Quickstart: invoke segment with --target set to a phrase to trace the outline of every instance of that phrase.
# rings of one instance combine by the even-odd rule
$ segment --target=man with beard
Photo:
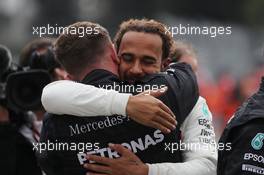
[[[164,30],[163,25],[152,20],[130,20],[122,24],[119,31],[116,36],[116,47],[121,61],[120,66],[120,77],[127,80],[131,83],[143,78],[146,75],[156,73],[160,71],[162,67],[165,67],[166,62],[169,52],[171,38],[166,35]],[[197,150],[184,150],[183,155],[183,161],[186,163],[164,163],[148,164],[149,169],[148,174],[156,174],[159,172],[166,174],[176,173],[181,174],[211,174],[215,172],[216,157],[213,146],[208,150],[201,149]],[[181,129],[183,137],[183,142],[188,143],[197,143],[201,145],[211,145],[214,139],[211,123],[211,115],[204,100],[200,97],[199,100],[190,114],[186,119],[177,118],[178,122],[178,125]],[[102,164],[107,164],[107,166],[90,165],[86,168],[102,173],[111,174],[117,174],[117,169],[120,174],[127,172],[130,168],[133,173],[133,165],[129,168],[128,164],[124,164],[124,159],[118,159],[113,160],[109,159],[101,159],[95,156],[89,156],[90,161],[93,159]],[[51,86],[45,89],[43,95],[47,97],[52,90],[55,96],[52,96],[59,102],[62,97],[60,93],[56,95],[54,91],[55,86]],[[49,112],[59,113],[63,113],[63,109],[51,109],[46,101],[44,105]],[[115,147],[121,152],[126,152],[125,155],[129,157],[128,155],[133,156],[119,146]],[[205,131],[209,130],[210,136],[207,137],[202,135]],[[63,102],[66,108],[70,105]],[[114,166],[119,164],[120,165],[127,165],[120,168],[123,166]],[[141,159],[145,162],[152,163],[143,159]],[[173,161],[166,160],[166,162],[171,162]],[[111,170],[106,169],[110,167]],[[57,89],[59,86],[57,83]]]

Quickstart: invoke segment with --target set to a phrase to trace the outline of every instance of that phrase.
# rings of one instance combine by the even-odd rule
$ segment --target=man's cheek
[[[143,71],[146,75],[149,74],[159,73],[161,69],[159,66],[155,65],[150,65],[152,66],[147,66],[143,68]]]
[[[130,75],[128,73],[131,66],[123,61],[121,59],[121,63],[119,67],[119,73],[121,80],[128,80],[126,79],[130,77]]]
[[[119,75],[121,80],[124,80],[125,78],[125,74],[124,69],[121,65],[119,68]]]

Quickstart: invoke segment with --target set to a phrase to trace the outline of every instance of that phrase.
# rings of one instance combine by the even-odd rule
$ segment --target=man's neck
[[[36,118],[38,121],[42,121],[44,116],[45,112],[44,110],[36,110],[38,111],[34,111],[35,116],[36,114]]]
[[[100,69],[108,71],[114,74],[119,77],[118,70],[118,65],[113,64],[115,63],[109,63],[105,62],[103,63],[99,63],[89,66],[89,68],[88,68],[84,71],[82,75],[80,75],[78,79],[79,81],[83,80],[86,76],[86,75],[95,70]]]

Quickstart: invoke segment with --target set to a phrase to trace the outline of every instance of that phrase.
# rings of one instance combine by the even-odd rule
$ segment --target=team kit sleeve
[[[212,115],[207,106],[206,100],[200,97],[193,109],[186,119],[183,123],[180,129],[181,129],[183,137],[180,143],[183,149],[183,163],[168,163],[148,164],[149,168],[149,172],[148,175],[184,175],[216,175],[217,157],[217,151],[215,143],[215,135],[214,130],[212,124]]]
[[[172,88],[173,93],[175,97],[175,107],[176,105],[179,111],[179,115],[177,119],[178,122],[182,123],[185,119],[190,113],[197,102],[199,97],[199,91],[196,76],[192,70],[191,66],[185,63],[174,63],[170,65],[168,70],[167,71],[170,76],[168,77],[167,78],[167,82]]]
[[[176,105],[178,110],[179,115],[176,114],[178,123],[182,121],[180,128],[182,135],[182,139],[180,143],[183,148],[182,152],[183,154],[183,163],[166,163],[148,164],[149,168],[148,175],[183,175],[181,174],[190,175],[212,175],[216,174],[217,158],[217,147],[215,139],[215,134],[212,122],[212,115],[208,108],[205,98],[199,97],[199,92],[195,75],[194,74],[189,65],[184,64],[174,64],[170,66],[170,70],[168,72],[171,76],[167,78],[167,82],[175,81],[175,84],[169,82],[169,85],[174,93],[175,99],[174,105]]]
[[[83,117],[84,115],[85,117],[94,116],[98,116],[103,115],[108,116],[116,114],[126,116],[126,108],[129,98],[131,94],[125,93],[120,93],[114,90],[108,90],[96,87],[91,85],[87,85],[67,80],[60,80],[51,83],[44,87],[42,92],[41,101],[43,106],[45,110],[49,113],[60,115],[65,114]],[[189,75],[191,69],[186,69],[186,65],[179,64],[172,70],[176,70],[177,76],[173,80],[177,81],[177,83],[181,89],[182,94],[178,92],[179,98],[180,103],[177,108],[186,109],[188,110],[182,110],[183,115],[187,115],[190,111],[195,103],[197,94],[193,94],[193,92],[197,92],[197,87],[196,78],[194,81],[193,74]],[[196,87],[193,85],[195,80]]]
[[[225,158],[226,166],[224,167],[223,174],[228,175],[259,175],[264,174],[264,145],[263,147],[264,139],[264,119],[255,119],[231,131],[229,140],[231,140],[231,149]]]
[[[126,93],[120,93],[116,91],[112,90],[108,90],[100,88],[95,87],[91,85],[87,85],[67,80],[59,80],[61,81],[56,81],[49,84],[43,89],[41,100],[43,106],[48,113],[56,114],[58,115],[67,114],[77,116],[99,116],[101,115],[108,116],[116,114],[126,116],[126,108],[130,94]]]

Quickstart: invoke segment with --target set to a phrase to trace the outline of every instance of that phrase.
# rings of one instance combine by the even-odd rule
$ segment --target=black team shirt
[[[196,78],[189,65],[181,63],[171,65],[169,69],[165,72],[157,74],[149,75],[135,84],[136,88],[140,87],[153,89],[157,87],[168,86],[167,92],[159,98],[162,101],[172,110],[176,117],[178,123],[176,129],[169,134],[164,134],[160,131],[156,129],[144,126],[135,122],[128,117],[115,115],[111,116],[81,117],[66,115],[59,116],[55,115],[48,115],[44,120],[41,136],[41,143],[52,143],[57,150],[43,150],[38,155],[41,166],[48,175],[56,174],[71,175],[83,175],[88,171],[82,167],[84,163],[89,162],[84,158],[88,154],[92,154],[99,155],[104,157],[117,158],[119,155],[108,147],[108,143],[118,143],[129,149],[139,157],[144,163],[178,162],[182,162],[182,158],[180,150],[172,152],[165,150],[166,143],[179,143],[181,138],[180,126],[191,111],[198,100],[199,94]],[[131,92],[131,86],[123,88],[124,84],[119,80],[117,76],[105,70],[97,69],[88,74],[81,83],[97,86],[95,87],[106,87],[120,85],[119,89],[126,92]],[[65,146],[63,151],[62,143]]]

